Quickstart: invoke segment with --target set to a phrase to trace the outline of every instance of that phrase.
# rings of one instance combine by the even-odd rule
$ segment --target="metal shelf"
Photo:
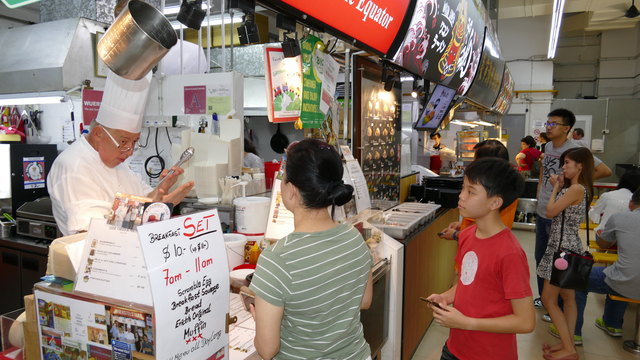
[[[536,223],[528,223],[518,222],[514,222],[512,227],[513,229],[530,230],[535,230]]]

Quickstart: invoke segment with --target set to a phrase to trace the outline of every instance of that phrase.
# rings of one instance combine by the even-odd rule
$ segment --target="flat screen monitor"
[[[437,129],[449,110],[454,97],[456,94],[456,90],[441,85],[437,85],[430,97],[421,114],[418,118],[414,126],[415,130],[430,130]]]

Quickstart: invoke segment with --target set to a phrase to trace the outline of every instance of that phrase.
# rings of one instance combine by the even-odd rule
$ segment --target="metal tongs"
[[[189,147],[181,154],[180,159],[172,166],[175,167],[180,167],[186,162],[194,155],[195,151],[194,147]],[[174,173],[174,169],[171,169],[164,178],[160,180],[156,187],[159,187],[170,175]]]

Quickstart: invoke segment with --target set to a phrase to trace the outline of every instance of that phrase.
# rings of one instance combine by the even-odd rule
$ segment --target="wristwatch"
[[[458,241],[458,237],[459,231],[454,231],[453,236],[452,236],[455,241]]]

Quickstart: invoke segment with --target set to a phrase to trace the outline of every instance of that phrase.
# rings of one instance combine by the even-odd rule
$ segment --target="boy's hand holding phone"
[[[448,328],[468,329],[470,319],[454,307],[442,306],[441,304],[446,302],[440,294],[431,294],[428,298],[420,297],[420,299],[428,303],[433,311],[434,319],[438,324]]]

